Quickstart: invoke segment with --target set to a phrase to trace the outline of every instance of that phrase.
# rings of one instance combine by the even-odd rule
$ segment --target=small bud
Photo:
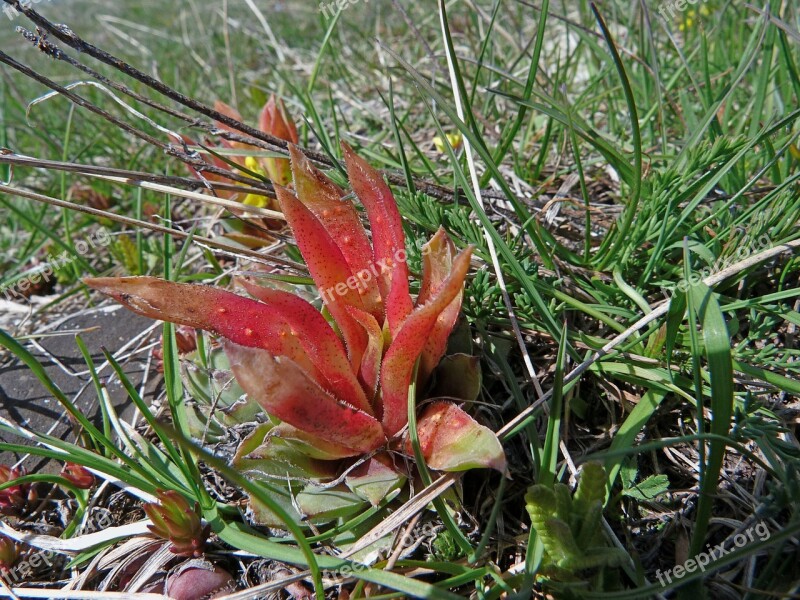
[[[172,542],[171,551],[176,554],[197,557],[202,555],[204,545],[209,533],[210,527],[202,525],[198,503],[192,508],[182,495],[175,491],[158,491],[158,503],[149,503],[142,506],[145,512],[152,522],[148,527],[154,535]]]
[[[262,110],[260,118],[259,127],[263,132],[285,141],[297,144],[299,140],[296,127],[290,117],[282,100],[276,100],[273,93]],[[270,178],[274,183],[284,186],[288,185],[292,179],[291,175],[290,160],[281,158],[265,158],[262,163]]]
[[[5,574],[9,572],[17,561],[20,554],[20,545],[6,536],[0,536],[0,574]]]
[[[13,513],[24,507],[29,500],[35,499],[35,493],[29,484],[22,484],[13,486],[0,490],[0,512],[7,513]],[[0,484],[9,483],[25,475],[24,469],[16,468],[10,468],[4,465],[0,465]]]
[[[94,485],[95,481],[94,475],[82,466],[72,463],[66,463],[61,471],[60,475],[71,482],[74,485],[80,489],[88,490]]]

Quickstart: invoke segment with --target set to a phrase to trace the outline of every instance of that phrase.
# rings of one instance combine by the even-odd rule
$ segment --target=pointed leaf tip
[[[429,467],[444,471],[460,471],[476,468],[491,468],[504,473],[506,467],[506,458],[501,444],[494,432],[477,422],[459,407],[447,401],[436,401],[427,406],[418,420],[417,427],[421,450]],[[411,452],[410,440],[406,440],[406,451]]]
[[[270,305],[223,290],[206,286],[171,282],[151,277],[108,278],[88,278],[84,280],[87,285],[114,299],[137,314],[151,318],[201,329],[220,335],[240,345],[265,349],[274,354],[287,356],[312,375],[317,382],[325,380],[304,349],[299,338],[285,321],[280,312]]]
[[[282,100],[277,100],[272,93],[269,99],[261,111],[259,118],[259,129],[263,132],[290,143],[298,143],[298,137],[296,126],[289,116]],[[290,161],[284,158],[272,157],[263,157],[260,162],[273,182],[280,185],[288,185],[291,180]]]
[[[381,367],[382,409],[382,421],[388,436],[393,436],[403,428],[407,422],[407,413],[408,391],[415,363],[425,347],[433,329],[442,314],[463,290],[464,282],[469,269],[472,250],[470,245],[455,258],[450,274],[430,300],[423,305],[417,307],[406,319],[386,353]]]
[[[351,186],[367,212],[372,232],[373,250],[373,261],[379,272],[378,284],[384,303],[391,331],[395,334],[413,308],[408,285],[408,269],[402,220],[393,195],[380,173],[354,152],[350,146],[343,141],[341,145]]]
[[[441,226],[436,233],[422,248],[423,264],[422,282],[416,306],[424,305],[440,290],[453,268],[453,261],[456,255],[456,246]],[[463,294],[463,289],[442,312],[433,327],[422,353],[419,372],[420,376],[419,383],[424,384],[445,353],[449,337],[457,321],[461,309]]]

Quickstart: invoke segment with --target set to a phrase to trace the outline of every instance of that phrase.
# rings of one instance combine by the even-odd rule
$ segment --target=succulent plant
[[[196,502],[193,508],[180,493],[172,490],[166,491],[161,490],[157,494],[158,502],[144,504],[143,509],[153,524],[147,526],[153,534],[172,543],[170,550],[177,555],[198,557],[202,555],[204,546],[211,528],[202,524],[199,507]]]
[[[260,405],[270,417],[243,442],[233,464],[264,482],[290,508],[299,506],[305,516],[338,517],[357,501],[377,503],[400,487],[409,474],[398,454],[413,455],[408,435],[409,387],[416,373],[417,390],[432,389],[442,396],[473,402],[480,387],[480,372],[476,358],[457,354],[443,358],[460,312],[465,279],[470,266],[471,246],[457,253],[455,245],[442,228],[423,246],[420,291],[415,301],[409,292],[409,273],[402,222],[393,195],[379,173],[343,144],[345,162],[353,191],[363,205],[371,226],[371,241],[355,207],[343,190],[315,167],[294,146],[290,146],[294,191],[275,185],[278,200],[324,304],[326,315],[301,297],[285,291],[263,287],[248,279],[236,280],[253,298],[210,287],[169,282],[149,277],[95,278],[85,282],[140,314],[222,335],[227,363],[248,403],[237,403],[238,392],[227,399],[228,416],[237,410],[253,417],[243,406]],[[419,411],[417,423],[421,451],[430,468],[448,471],[485,467],[505,471],[505,455],[497,437],[450,400],[432,398]],[[325,484],[338,479],[346,467],[344,482],[332,487]],[[190,389],[203,387],[196,370]],[[449,394],[443,381],[460,379]],[[263,512],[256,520],[270,523],[270,516]],[[288,482],[302,482],[300,494]]]
[[[72,463],[66,463],[62,469],[60,475],[71,482],[76,488],[87,490],[92,488],[95,482],[94,475],[83,466]]]
[[[586,463],[580,474],[577,488],[573,496],[568,485],[557,483],[551,488],[541,483],[530,487],[526,496],[526,507],[531,519],[531,524],[546,550],[540,571],[550,577],[561,580],[577,580],[581,571],[621,565],[628,556],[623,550],[606,546],[603,542],[601,520],[606,491],[605,486],[607,479],[605,469],[598,463]]]
[[[34,501],[37,497],[34,487],[29,484],[20,484],[8,487],[0,491],[0,513],[7,514],[14,514],[21,510],[29,503]],[[5,465],[0,465],[0,484],[4,484],[12,482],[26,474],[24,469],[16,467],[12,468]]]
[[[19,544],[13,540],[5,536],[0,536],[0,575],[4,575],[11,571],[20,556],[21,548]]]

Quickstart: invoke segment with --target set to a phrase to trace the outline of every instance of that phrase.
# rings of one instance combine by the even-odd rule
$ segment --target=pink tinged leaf
[[[277,102],[272,94],[260,113],[259,127],[263,132],[291,143],[298,143],[298,137],[295,125],[289,117],[282,99]],[[273,183],[286,186],[291,182],[291,170],[289,160],[285,158],[267,157],[260,160]]]
[[[292,328],[286,323],[278,310],[266,304],[226,291],[206,286],[175,283],[149,277],[125,277],[121,278],[90,278],[83,280],[87,285],[111,297],[137,314],[160,320],[201,329],[220,335],[243,346],[262,348],[276,355],[286,356],[302,367],[317,381],[326,381],[305,351],[297,335],[292,335]]]
[[[420,448],[428,466],[433,469],[445,471],[461,471],[476,468],[492,468],[504,473],[506,466],[506,459],[502,446],[494,432],[477,422],[459,407],[449,402],[437,401],[427,406],[418,420],[417,426]],[[406,439],[406,452],[413,454],[410,440]]]
[[[255,400],[270,414],[308,434],[329,442],[361,452],[369,452],[378,448],[386,442],[379,422],[368,414],[327,393],[318,385],[294,362],[284,357],[276,357],[265,351],[229,343],[225,346],[235,378],[251,399]]]
[[[420,356],[439,317],[442,313],[463,290],[464,282],[469,269],[472,250],[471,246],[460,253],[453,262],[453,268],[446,280],[428,302],[416,308],[407,318],[392,342],[383,360],[381,371],[382,422],[388,438],[396,435],[407,423],[408,390],[416,360]]]
[[[424,305],[438,292],[452,269],[453,261],[457,248],[441,226],[436,234],[422,248],[423,262],[423,274],[421,288],[417,301],[418,306]],[[420,382],[425,383],[446,351],[448,339],[457,321],[461,308],[463,289],[438,317],[424,348],[421,358],[419,370]]]
[[[373,168],[346,144],[342,142],[342,148],[350,182],[357,196],[366,209],[372,230],[373,250],[373,260],[378,271],[378,285],[385,304],[386,312],[392,334],[399,330],[401,324],[411,311],[413,306],[408,287],[408,270],[402,221],[393,195],[379,172]]]
[[[359,380],[367,394],[367,398],[372,402],[375,398],[379,382],[381,360],[383,355],[384,343],[383,331],[373,316],[367,312],[348,306],[347,309],[349,313],[364,329],[368,336],[368,342],[364,353],[359,371]]]
[[[363,304],[356,288],[356,279],[349,267],[342,253],[318,219],[313,214],[295,195],[285,188],[275,185],[275,191],[283,212],[293,232],[299,248],[324,302],[343,335],[351,365],[355,371],[359,369],[364,351],[367,345],[367,335],[362,326],[357,323],[346,310],[347,304],[364,311]]]
[[[361,464],[348,473],[345,483],[353,492],[376,506],[394,491],[399,489],[405,482],[406,476],[398,472],[389,453],[378,453]]]
[[[372,246],[354,205],[348,200],[343,200],[344,194],[343,190],[312,164],[294,145],[289,145],[296,194],[302,203],[317,217],[341,251],[352,273],[359,278],[358,290],[367,311],[382,324],[385,317],[377,279],[377,272],[372,261]]]
[[[275,95],[271,93],[270,97],[260,113],[259,123],[259,127],[262,132],[267,133],[285,141],[297,144],[299,139],[296,127],[289,115],[282,98],[276,101]]]
[[[344,346],[320,312],[306,301],[290,293],[257,285],[246,280],[240,280],[250,295],[279,311],[299,340],[311,360],[318,368],[327,383],[319,382],[332,394],[371,415],[373,414],[372,408],[356,376],[351,369]]]
[[[344,458],[355,456],[360,453],[343,446],[324,441],[286,423],[280,423],[272,428],[272,433],[293,446],[309,457],[325,461],[335,461]]]

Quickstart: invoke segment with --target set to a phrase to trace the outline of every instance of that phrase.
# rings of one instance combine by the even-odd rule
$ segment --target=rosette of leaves
[[[540,572],[546,576],[563,581],[576,581],[589,571],[607,567],[618,567],[627,559],[627,554],[618,548],[607,547],[604,542],[601,520],[606,491],[605,487],[607,479],[604,467],[598,463],[588,463],[582,468],[574,495],[566,484],[556,483],[551,487],[541,484],[531,485],[526,496],[526,507],[531,519],[531,524],[545,550]]]
[[[142,315],[205,330],[221,336],[224,355],[210,353],[216,372],[231,371],[236,381],[224,392],[225,420],[252,419],[252,406],[262,407],[268,417],[240,445],[232,464],[267,488],[274,499],[302,519],[325,520],[348,515],[369,503],[376,505],[398,493],[406,479],[414,476],[414,452],[407,432],[410,388],[433,391],[416,415],[419,448],[429,468],[451,471],[485,467],[505,471],[505,454],[495,434],[468,415],[457,401],[474,401],[481,383],[477,358],[466,355],[445,356],[449,339],[459,316],[472,247],[459,252],[443,228],[423,247],[422,278],[417,299],[411,297],[402,221],[391,191],[380,174],[343,143],[345,162],[353,192],[365,209],[372,230],[369,237],[351,197],[290,145],[294,191],[275,185],[278,201],[324,304],[324,312],[297,295],[242,279],[238,281],[251,298],[212,287],[174,283],[148,277],[86,279],[86,283]],[[254,520],[264,524],[278,524],[273,514],[251,498]],[[202,375],[189,387],[202,394]],[[206,393],[205,405],[219,397]]]
[[[0,465],[0,484],[5,485],[4,489],[0,490],[0,514],[15,515],[30,505],[37,500],[38,496],[33,485],[26,483],[11,485],[16,480],[26,475],[25,469],[16,467],[12,468],[5,465]]]
[[[204,546],[210,531],[210,525],[203,525],[198,504],[191,505],[181,494],[173,490],[160,490],[157,494],[158,502],[144,503],[143,508],[151,522],[148,527],[155,536],[171,542],[170,550],[174,553],[183,556],[196,557],[202,555]]]

